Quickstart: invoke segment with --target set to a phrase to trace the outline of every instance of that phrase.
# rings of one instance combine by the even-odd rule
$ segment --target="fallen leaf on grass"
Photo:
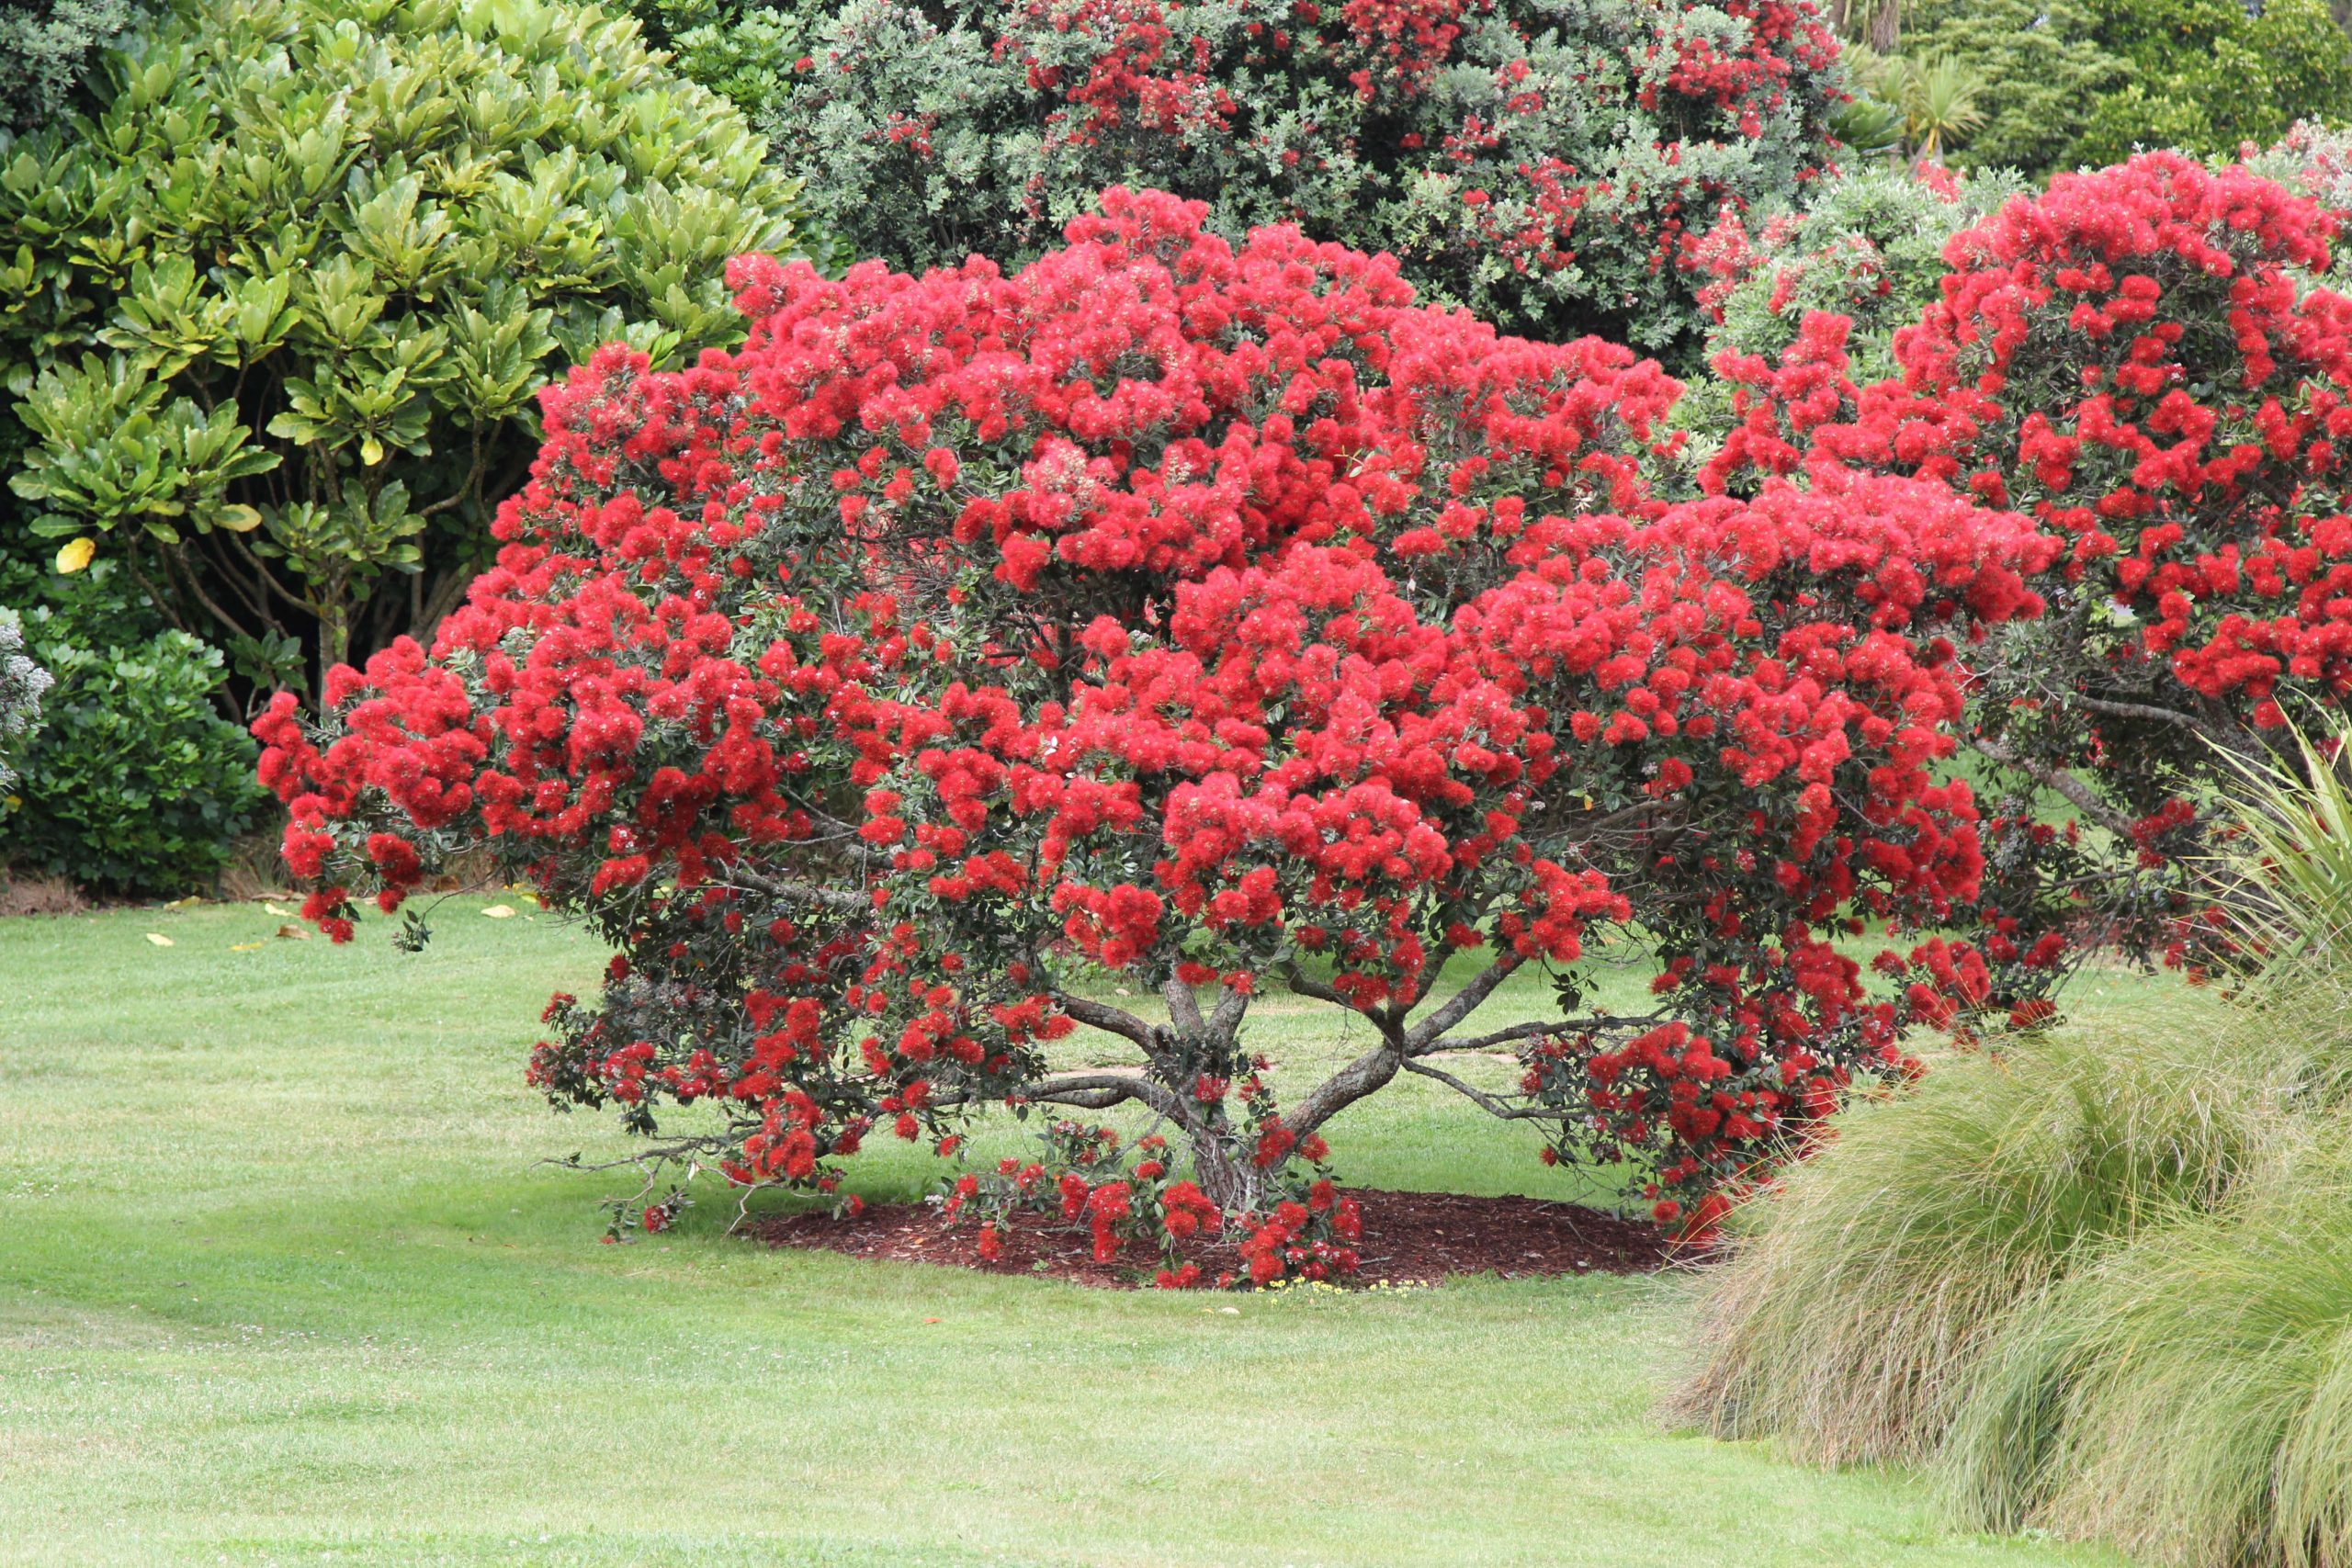
[[[513,917],[515,911],[511,906],[502,904],[485,907],[481,912],[483,917],[492,919],[505,919]]]
[[[273,902],[264,901],[264,909],[268,914],[282,919],[294,918],[296,911],[281,908]]]
[[[309,940],[311,934],[308,930],[297,925],[286,924],[280,926],[275,934],[278,939],[303,941]]]
[[[245,952],[257,951],[264,947],[265,943],[258,942],[236,943],[230,944],[229,952]]]
[[[183,898],[167,902],[162,907],[167,909],[177,910],[195,907],[202,904],[203,900],[199,896],[190,896]]]
[[[151,932],[146,934],[146,939],[150,943],[162,947],[170,947],[175,945],[175,942],[170,938],[160,933]]]

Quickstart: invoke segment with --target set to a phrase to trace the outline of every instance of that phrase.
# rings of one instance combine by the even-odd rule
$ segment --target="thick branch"
[[[1287,968],[1284,979],[1289,989],[1296,994],[1356,1010],[1337,990],[1329,985],[1307,976],[1294,964]]]
[[[1471,980],[1450,999],[1407,1032],[1404,1039],[1408,1051],[1437,1038],[1476,1010],[1523,962],[1516,953],[1506,953]]]
[[[844,889],[821,886],[795,879],[770,877],[738,865],[729,866],[723,877],[714,880],[786,901],[847,913],[871,915],[874,904],[867,896]]]
[[[1127,1039],[1148,1055],[1159,1051],[1160,1042],[1154,1029],[1142,1020],[1116,1007],[1056,990],[1052,995],[1057,1005],[1072,1019],[1082,1024]]]
[[[1401,1036],[1391,1035],[1340,1070],[1311,1092],[1283,1123],[1301,1136],[1313,1132],[1340,1111],[1386,1086],[1406,1059],[1406,1049]]]
[[[1251,999],[1251,993],[1236,987],[1226,987],[1207,1023],[1212,1037],[1222,1042],[1229,1042],[1235,1038]]]
[[[1449,1052],[1485,1050],[1548,1035],[1567,1035],[1648,1029],[1665,1021],[1665,1013],[1640,1016],[1587,1015],[1582,1017],[1523,1022],[1483,1035],[1465,1038],[1439,1037],[1411,1047],[1408,1055],[1416,1059]]]
[[[2085,782],[2068,771],[2030,761],[2009,747],[1988,738],[1979,737],[1973,741],[1974,749],[1995,761],[2016,768],[2041,784],[2058,792],[2092,818],[2117,834],[2129,839],[2132,829],[2132,821],[2109,808]]]
[[[1197,1039],[1206,1032],[1206,1023],[1192,987],[1180,978],[1171,976],[1162,987],[1162,996],[1169,1008],[1171,1020],[1182,1036]]]

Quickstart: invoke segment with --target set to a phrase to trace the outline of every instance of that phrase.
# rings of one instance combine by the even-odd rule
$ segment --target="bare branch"
[[[1142,1020],[1118,1008],[1056,989],[1051,993],[1056,1003],[1062,1010],[1078,1022],[1127,1039],[1148,1055],[1157,1052],[1160,1043],[1156,1031]]]
[[[2068,771],[2029,760],[2012,748],[1989,738],[1978,737],[1972,741],[1975,750],[1995,761],[2016,768],[2041,784],[2058,792],[2093,819],[2128,840],[2131,835],[2132,821],[2109,809],[2083,780]]]
[[[1506,1120],[1542,1120],[1566,1121],[1572,1113],[1566,1108],[1548,1108],[1537,1106],[1510,1106],[1497,1097],[1475,1088],[1454,1075],[1418,1061],[1407,1060],[1403,1065],[1406,1070],[1441,1082],[1454,1089],[1496,1117]]]
[[[1286,967],[1285,983],[1294,993],[1355,1010],[1343,996],[1328,984],[1306,976],[1295,963]]]
[[[1634,1017],[1595,1014],[1577,1018],[1527,1021],[1479,1036],[1465,1038],[1442,1038],[1427,1041],[1408,1050],[1409,1057],[1419,1058],[1451,1052],[1485,1050],[1545,1035],[1576,1034],[1648,1029],[1667,1020],[1664,1012]]]
[[[1207,1023],[1212,1037],[1220,1041],[1230,1041],[1235,1037],[1251,1000],[1251,993],[1233,987],[1227,987]]]
[[[1401,1036],[1390,1035],[1324,1081],[1301,1102],[1294,1113],[1284,1118],[1284,1124],[1301,1136],[1313,1132],[1338,1111],[1387,1085],[1407,1057]]]
[[[715,884],[757,892],[782,900],[848,913],[869,915],[874,911],[871,899],[863,894],[791,879],[767,876],[737,864],[728,866],[722,875],[712,878]]]
[[[1192,986],[1171,975],[1163,986],[1161,994],[1169,1008],[1171,1020],[1182,1035],[1190,1038],[1199,1038],[1206,1032],[1206,1024]]]
[[[1516,953],[1506,953],[1462,987],[1453,997],[1406,1033],[1405,1040],[1408,1051],[1439,1036],[1476,1010],[1523,962]]]

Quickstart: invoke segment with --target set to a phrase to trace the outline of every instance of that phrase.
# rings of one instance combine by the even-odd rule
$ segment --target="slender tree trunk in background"
[[[1890,55],[1895,52],[1900,39],[1900,0],[1879,0],[1871,17],[1867,41],[1872,50],[1883,55]]]

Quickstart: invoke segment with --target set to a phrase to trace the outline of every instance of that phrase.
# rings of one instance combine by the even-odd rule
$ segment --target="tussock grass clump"
[[[2340,1125],[2328,1154],[2307,1153],[2264,1174],[2222,1210],[2150,1230],[2013,1314],[1963,1405],[1938,1469],[1954,1512],[1975,1525],[2007,1529],[2040,1525],[2071,1535],[2104,1535],[2132,1552],[2199,1568],[2255,1564],[2318,1568],[2352,1563],[2352,1164],[2342,1152]]]
[[[2155,1221],[2214,1209],[2264,1154],[2273,1119],[2264,1109],[2273,1090],[2256,1049],[2182,1032],[2179,1036],[2042,1038],[2005,1053],[1943,1061],[1912,1094],[1843,1113],[1832,1145],[1785,1172],[1778,1189],[1736,1213],[1732,1257],[1708,1272],[1698,1312],[1699,1364],[1671,1402],[1673,1415],[1724,1437],[1781,1435],[1802,1458],[1824,1463],[1921,1460],[1936,1449],[1981,1368],[1984,1346],[2017,1303]]]

